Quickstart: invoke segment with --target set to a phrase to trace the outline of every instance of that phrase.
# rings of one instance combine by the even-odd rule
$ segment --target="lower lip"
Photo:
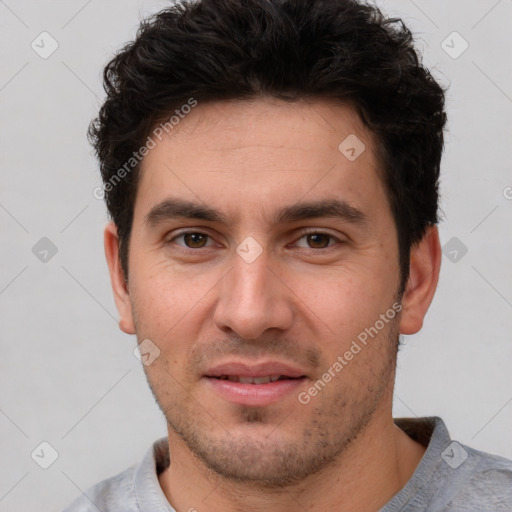
[[[204,377],[211,387],[221,396],[232,403],[240,405],[251,406],[263,406],[272,404],[277,402],[296,391],[305,382],[305,377],[294,379],[279,380],[265,384],[250,384],[234,382],[224,379],[220,379],[209,377]]]

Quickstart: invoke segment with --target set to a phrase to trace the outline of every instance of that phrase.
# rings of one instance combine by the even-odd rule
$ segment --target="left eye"
[[[299,240],[306,239],[306,244],[310,244],[304,248],[322,249],[334,245],[335,241],[339,241],[335,237],[327,233],[319,232],[312,232],[301,236]],[[329,241],[334,242],[329,244]]]

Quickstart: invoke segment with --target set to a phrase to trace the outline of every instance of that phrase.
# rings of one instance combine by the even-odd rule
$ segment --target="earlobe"
[[[119,259],[119,247],[117,229],[113,222],[109,222],[105,228],[104,233],[104,244],[105,254],[110,273],[111,283],[115,301],[120,317],[119,326],[122,331],[128,334],[135,334],[135,330],[130,299],[127,285],[123,271]]]
[[[423,320],[434,296],[438,281],[442,256],[437,225],[433,225],[428,227],[424,236],[420,242],[411,248],[410,261],[410,273],[402,300],[402,311],[400,323],[400,333],[405,335],[414,334],[420,330],[423,324]]]

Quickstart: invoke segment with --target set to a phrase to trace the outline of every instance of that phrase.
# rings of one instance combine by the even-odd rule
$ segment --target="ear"
[[[128,334],[135,334],[135,330],[129,293],[127,284],[124,278],[124,273],[121,266],[119,258],[119,243],[117,229],[113,222],[109,222],[105,228],[104,233],[104,242],[105,254],[109,269],[112,287],[117,309],[120,315],[119,326],[122,331]]]
[[[410,261],[410,272],[402,300],[402,310],[400,324],[400,333],[407,335],[416,333],[422,328],[423,320],[432,301],[438,282],[442,255],[437,226],[433,225],[428,227],[424,236],[420,242],[411,248]]]

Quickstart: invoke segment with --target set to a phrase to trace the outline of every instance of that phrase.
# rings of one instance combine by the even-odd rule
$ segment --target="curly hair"
[[[138,161],[114,183],[112,179],[143,144],[153,128],[192,98],[199,103],[271,96],[287,101],[322,98],[353,105],[363,122],[376,136],[382,176],[397,230],[402,294],[409,272],[410,248],[422,239],[428,226],[438,223],[438,182],[443,143],[445,91],[422,64],[414,45],[413,35],[400,18],[386,18],[376,6],[359,0],[184,0],[141,22],[136,38],[119,51],[104,69],[104,86],[107,96],[98,116],[90,125],[88,134],[100,163],[108,211],[118,230],[121,268],[128,279],[128,250],[140,165]]]

